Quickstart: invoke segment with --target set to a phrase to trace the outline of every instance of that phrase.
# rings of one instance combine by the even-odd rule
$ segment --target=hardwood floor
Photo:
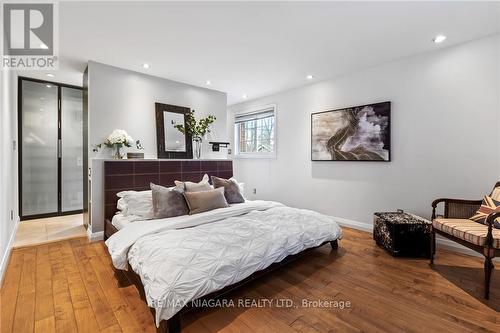
[[[298,307],[230,307],[197,311],[190,314],[182,321],[183,332],[436,332],[500,332],[500,293],[498,272],[493,273],[490,302],[482,299],[483,275],[481,259],[438,250],[434,268],[430,267],[427,260],[393,258],[375,245],[370,234],[345,228],[344,236],[336,252],[331,252],[330,246],[325,246],[230,295],[236,304],[241,300],[257,301],[261,299],[289,299]],[[1,332],[155,332],[152,315],[133,286],[118,288],[104,242],[90,243],[83,238],[13,250],[1,293]],[[313,301],[349,301],[352,305],[343,309],[331,307],[301,307],[303,299]]]

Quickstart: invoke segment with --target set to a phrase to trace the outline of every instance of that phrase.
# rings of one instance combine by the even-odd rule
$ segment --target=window
[[[256,111],[238,114],[235,117],[235,136],[236,156],[241,157],[274,157],[276,148],[275,127],[275,106],[270,106],[272,107],[263,108]]]

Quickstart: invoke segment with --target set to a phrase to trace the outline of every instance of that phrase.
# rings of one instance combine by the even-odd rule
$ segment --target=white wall
[[[216,116],[217,120],[212,124],[213,130],[204,141],[202,156],[206,158],[225,158],[225,149],[216,154],[211,151],[208,141],[227,141],[226,116],[227,93],[194,86],[119,68],[91,61],[88,66],[89,80],[89,144],[94,145],[102,142],[113,130],[117,128],[126,130],[133,138],[141,140],[146,158],[157,158],[155,108],[155,102],[188,107],[195,110],[196,118],[204,117],[210,114]],[[91,152],[93,147],[89,146],[89,157],[111,157],[112,153],[109,149],[95,153]]]
[[[0,129],[1,140],[0,143],[0,281],[2,280],[8,261],[18,221],[18,203],[17,180],[17,150],[13,150],[13,141],[17,139],[17,74],[12,71],[1,71],[1,85],[0,94],[1,98]]]
[[[125,129],[135,140],[140,139],[144,148],[145,158],[157,158],[155,106],[156,102],[188,107],[195,110],[195,115],[198,119],[210,115],[216,116],[216,120],[212,125],[212,131],[203,142],[202,158],[226,158],[227,150],[223,149],[219,152],[212,152],[208,141],[228,141],[227,122],[227,94],[222,92],[194,86],[170,80],[160,78],[91,61],[88,66],[89,90],[89,158],[109,158],[114,154],[108,148],[97,153],[92,152],[92,146],[101,142],[116,128]],[[98,233],[103,231],[104,214],[103,209],[103,194],[102,161],[89,161],[89,167],[93,167],[91,195],[93,204],[91,208],[92,233]]]
[[[270,160],[251,160],[239,159],[235,161],[235,174],[239,180],[245,182],[249,197],[277,200],[292,206],[312,209],[335,216],[371,224],[373,212],[400,208],[428,217],[431,211],[430,201],[439,197],[479,198],[488,193],[500,176],[500,118],[499,53],[500,38],[495,36],[397,61],[349,75],[325,81],[230,107],[229,122],[236,112],[262,105],[277,104],[277,158]],[[364,162],[310,162],[310,113],[383,101],[392,101],[392,163]],[[250,194],[253,188],[257,188],[257,195]]]

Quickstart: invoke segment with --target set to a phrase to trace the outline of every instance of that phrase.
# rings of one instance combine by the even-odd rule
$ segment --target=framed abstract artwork
[[[311,114],[311,161],[390,161],[390,120],[391,102],[377,103],[334,110],[315,113]]]

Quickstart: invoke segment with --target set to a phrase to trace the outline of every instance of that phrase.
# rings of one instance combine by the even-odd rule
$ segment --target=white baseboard
[[[90,226],[87,230],[88,237],[89,241],[93,242],[103,240],[104,238],[104,231],[103,231],[92,233]]]
[[[482,255],[459,244],[443,237],[437,235],[437,245],[438,249],[440,248],[460,253],[478,257],[483,258]],[[338,223],[339,225],[363,231],[369,232],[373,231],[373,223],[365,223],[361,222],[337,217],[333,217]],[[500,258],[495,258],[494,261],[500,260]]]
[[[370,224],[352,220],[343,218],[335,217],[334,218],[335,220],[339,225],[349,227],[355,229],[364,231],[368,232],[372,232],[373,228],[373,226],[370,222]]]
[[[20,221],[19,217],[18,217],[16,222],[15,223],[14,228],[12,232],[3,257],[0,263],[0,287],[3,283],[3,280],[10,260],[10,256],[12,251],[13,245],[19,225]]]

